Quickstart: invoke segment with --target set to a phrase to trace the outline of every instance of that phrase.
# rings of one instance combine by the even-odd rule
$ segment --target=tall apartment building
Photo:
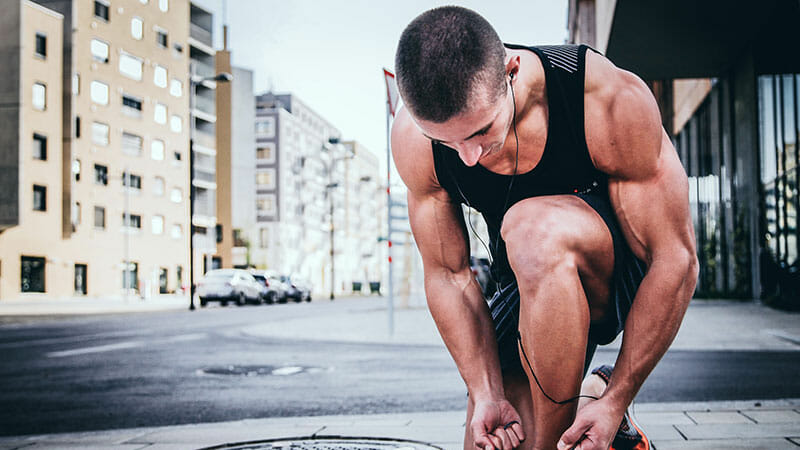
[[[3,116],[2,179],[0,254],[0,299],[43,293],[57,297],[75,295],[112,296],[135,291],[145,295],[179,289],[185,282],[185,271],[188,267],[188,122],[189,4],[186,0],[73,0],[14,0],[5,5],[2,31],[4,54],[11,54],[0,83]]]
[[[256,266],[306,278],[311,282],[317,295],[329,291],[331,274],[330,241],[330,200],[334,207],[334,219],[343,217],[344,192],[337,183],[344,181],[345,165],[341,163],[347,156],[345,145],[331,144],[331,137],[334,141],[340,137],[339,130],[293,95],[266,93],[256,97],[256,235],[252,240],[252,261]],[[336,285],[336,292],[340,291],[343,285]],[[342,267],[336,267],[337,275]],[[338,225],[334,222],[334,233]]]
[[[700,273],[697,296],[759,298],[798,309],[797,285],[800,281],[800,236],[797,225],[800,208],[799,172],[800,160],[800,59],[796,57],[800,36],[796,31],[800,18],[800,4],[793,0],[768,0],[760,2],[737,2],[734,8],[725,0],[692,1],[570,0],[568,25],[572,42],[593,44],[620,67],[633,71],[649,83],[660,106],[665,130],[672,138],[689,178],[690,205],[696,234]]]

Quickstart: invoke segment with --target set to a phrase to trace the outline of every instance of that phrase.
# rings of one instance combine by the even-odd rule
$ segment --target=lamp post
[[[191,114],[194,109],[196,91],[196,86],[206,81],[223,82],[230,82],[233,78],[231,74],[223,72],[211,77],[205,77],[197,79],[191,74],[189,78],[190,120],[189,173],[190,178],[189,195],[190,210],[189,235],[189,248],[190,264],[189,268],[190,296],[190,303],[189,310],[194,311],[196,308],[193,301],[195,293],[194,272],[194,231],[193,227],[194,205],[194,160],[195,124]],[[207,197],[209,211],[213,209],[213,205],[211,205],[211,195]],[[212,266],[208,263],[208,267]]]
[[[335,234],[334,217],[333,189],[339,186],[339,182],[333,182],[333,170],[337,161],[354,158],[354,154],[351,149],[346,156],[334,157],[332,154],[329,163],[325,164],[329,179],[328,183],[325,187],[329,202],[329,238],[330,252],[331,274],[330,299],[332,302],[335,298],[335,265],[334,238]],[[328,144],[335,145],[339,145],[339,138],[333,137],[328,139]],[[330,146],[323,145],[323,150],[328,151]]]

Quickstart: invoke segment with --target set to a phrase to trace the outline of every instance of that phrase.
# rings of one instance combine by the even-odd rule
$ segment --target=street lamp
[[[191,117],[194,107],[196,92],[196,86],[206,81],[223,82],[230,82],[233,78],[230,73],[223,72],[211,77],[205,77],[196,79],[191,74],[189,78],[190,116],[190,122],[189,173],[190,177],[189,196],[190,209],[189,238],[189,246],[190,264],[189,268],[190,296],[190,303],[189,310],[194,311],[196,308],[193,301],[195,293],[194,272],[194,231],[193,227],[194,205],[194,158],[195,124]],[[211,196],[208,194],[207,199],[209,211],[213,209],[211,202]],[[206,264],[210,268],[212,264]]]
[[[333,182],[333,170],[336,162],[342,160],[350,159],[354,157],[354,153],[351,149],[346,156],[338,157],[333,157],[332,154],[328,164],[322,163],[325,165],[329,178],[328,183],[325,187],[329,202],[329,229],[330,251],[331,273],[330,298],[331,301],[335,299],[335,273],[334,234],[335,230],[334,225],[334,216],[333,189],[339,186],[339,182]],[[328,144],[335,145],[339,145],[339,139],[335,137],[328,138]],[[323,144],[323,150],[328,151],[329,147]]]

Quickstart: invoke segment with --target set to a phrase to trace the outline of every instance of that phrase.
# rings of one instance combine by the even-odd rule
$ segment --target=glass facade
[[[792,268],[797,269],[800,250],[798,236],[797,217],[800,206],[798,198],[798,128],[798,108],[800,104],[800,94],[798,90],[800,75],[796,74],[760,75],[758,81],[760,153],[761,221],[761,233],[762,253],[760,257],[762,280],[762,291],[765,296],[774,295],[779,289],[781,274]]]
[[[798,137],[800,133],[800,74],[771,74],[757,76],[758,149],[737,147],[735,138],[733,90],[728,78],[714,80],[712,90],[673,141],[689,177],[690,206],[696,234],[698,257],[701,265],[696,297],[751,297],[752,291],[751,263],[756,262],[759,270],[762,297],[767,299],[787,288],[782,286],[799,267],[800,244],[797,225],[800,206],[798,163]],[[758,211],[749,211],[745,199],[736,200],[737,192],[743,192],[740,184],[750,171],[758,176]],[[737,167],[737,152],[758,152],[758,171],[750,167]],[[753,254],[749,246],[751,233],[757,233],[758,254]],[[757,218],[757,227],[750,217]]]
[[[695,297],[750,297],[752,287],[750,273],[751,255],[748,243],[750,232],[748,221],[749,212],[736,198],[738,179],[736,168],[736,149],[733,135],[732,110],[732,89],[728,79],[714,80],[712,90],[692,117],[674,139],[674,143],[688,175],[691,213],[695,229],[700,271]]]

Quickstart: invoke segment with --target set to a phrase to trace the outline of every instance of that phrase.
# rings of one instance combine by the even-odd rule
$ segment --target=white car
[[[220,301],[222,306],[226,306],[230,300],[241,306],[248,302],[252,302],[258,304],[262,302],[262,288],[260,284],[251,274],[244,270],[236,269],[218,269],[207,272],[199,282],[197,291],[201,307],[205,307],[209,301]]]

